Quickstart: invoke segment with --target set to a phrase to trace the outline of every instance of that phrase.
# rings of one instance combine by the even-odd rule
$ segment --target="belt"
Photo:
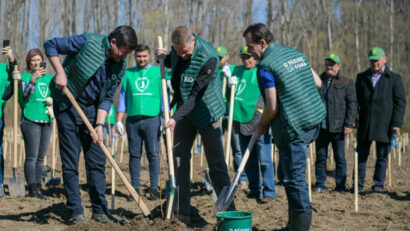
[[[153,118],[158,116],[150,116],[139,115],[135,116],[129,116],[128,118],[132,119],[133,120],[140,120],[152,118]]]

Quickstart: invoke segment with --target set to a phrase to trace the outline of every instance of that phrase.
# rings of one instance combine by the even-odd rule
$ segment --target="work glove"
[[[123,122],[120,121],[116,122],[115,126],[117,133],[121,136],[123,136],[124,132],[124,128],[122,123]]]
[[[231,73],[230,69],[228,65],[225,65],[222,70],[224,74],[227,78],[230,78],[231,77]]]
[[[50,97],[49,97],[45,99],[46,108],[47,108],[46,114],[49,115],[50,118],[54,119],[53,104],[53,99]]]
[[[230,88],[232,85],[237,85],[237,77],[235,76],[231,76],[233,77],[228,78]]]

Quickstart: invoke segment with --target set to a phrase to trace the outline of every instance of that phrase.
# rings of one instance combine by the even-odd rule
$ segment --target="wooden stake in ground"
[[[398,150],[400,150],[398,156],[398,166],[401,166],[401,149]],[[399,142],[399,148],[401,143],[402,144],[403,143]],[[403,148],[404,150],[404,145]]]
[[[228,130],[226,143],[225,160],[227,166],[229,166],[230,160],[230,152],[231,142],[232,130],[233,116],[234,104],[236,85],[236,79],[235,77],[231,77],[231,81],[229,84],[231,85],[230,104],[229,112],[228,125]]]
[[[120,157],[120,163],[123,163],[123,157],[124,145],[126,138],[126,134],[123,134],[121,138],[121,142]]]
[[[308,180],[308,186],[309,196],[309,200],[312,201],[311,194],[312,196],[311,181],[311,162],[310,158],[307,158],[307,164]]]
[[[354,181],[354,198],[355,212],[358,212],[358,154],[355,150],[354,157],[354,176],[355,174]]]
[[[173,147],[171,137],[171,131],[168,127],[165,131],[166,133],[166,143],[168,158],[168,163],[170,179],[171,190],[169,194],[168,202],[167,206],[166,219],[170,219],[172,210],[175,193],[176,185],[174,169],[173,152]],[[164,59],[160,59],[161,81],[162,91],[162,95],[164,111],[164,123],[167,124],[169,120],[169,114],[168,95],[166,85],[165,72]],[[163,50],[162,38],[161,36],[158,36],[158,47]]]
[[[391,163],[391,155],[388,155],[388,175],[389,182],[388,184],[390,188],[392,185],[392,178]]]
[[[122,181],[139,207],[142,211],[145,216],[149,216],[151,214],[150,212],[140,197],[136,192],[135,190],[130,184],[115,161],[111,156],[110,152],[109,151],[104,144],[104,143],[99,141],[98,144],[102,150],[109,162],[114,168],[116,172],[119,176]],[[63,92],[67,97],[75,108],[90,132],[90,136],[91,135],[95,137],[98,137],[98,135],[86,116],[70,92],[67,87],[63,87]]]

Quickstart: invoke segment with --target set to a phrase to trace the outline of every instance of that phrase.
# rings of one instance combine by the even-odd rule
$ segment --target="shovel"
[[[17,176],[17,131],[18,117],[17,110],[18,88],[18,81],[16,78],[13,83],[14,85],[14,126],[13,131],[14,129],[13,136],[14,145],[13,152],[14,157],[13,160],[13,177],[8,178],[8,184],[9,192],[12,198],[14,198],[18,196],[24,197],[25,195],[25,190],[24,179],[21,177]],[[14,72],[18,71],[18,69],[17,64],[14,69]]]
[[[98,142],[98,144],[102,150],[108,160],[119,176],[122,181],[125,185],[131,195],[136,202],[139,207],[142,211],[144,215],[145,216],[149,216],[152,214],[151,213],[135,190],[130,184],[115,161],[112,157],[109,151],[106,147],[103,142]],[[63,92],[67,97],[75,108],[78,113],[84,122],[90,132],[93,136],[98,136],[95,130],[92,126],[88,119],[76,101],[67,87],[63,87]]]
[[[239,188],[239,179],[243,171],[250,154],[251,151],[254,145],[256,139],[256,135],[254,133],[248,145],[244,155],[240,164],[236,172],[234,179],[232,183],[229,187],[225,186],[220,193],[216,202],[214,209],[214,213],[216,214],[219,212],[225,211],[230,205],[232,202]]]
[[[111,209],[114,210],[115,208],[115,169],[112,167],[111,187]],[[115,142],[115,137],[116,136],[111,136],[111,122],[109,114],[108,117],[108,122],[109,138],[111,146],[111,151],[112,157],[115,161],[115,152],[114,154],[115,146],[114,148]],[[112,139],[110,138],[112,137]]]
[[[169,128],[165,130],[166,132],[166,145],[168,158],[169,176],[170,174],[171,191],[170,189],[168,200],[166,212],[166,219],[170,219],[172,211],[175,193],[176,187],[174,168],[173,155],[173,147],[171,141],[171,132]],[[164,59],[160,59],[161,81],[164,112],[164,123],[167,124],[169,120],[169,109],[168,100],[167,87],[166,83],[165,74]],[[163,47],[162,41],[162,37],[158,35],[158,45],[161,50]]]
[[[60,184],[61,183],[61,179],[56,177],[55,174],[56,156],[56,123],[55,119],[53,119],[52,132],[52,162],[51,177],[46,177],[45,180],[45,185],[48,186],[55,186]]]

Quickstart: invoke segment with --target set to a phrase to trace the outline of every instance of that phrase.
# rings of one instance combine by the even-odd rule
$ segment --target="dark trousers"
[[[179,209],[181,213],[189,214],[190,210],[190,167],[191,149],[198,131],[193,124],[190,118],[185,118],[177,122],[174,133],[175,133],[174,142],[174,148],[173,152],[176,158],[180,159],[180,163],[179,168],[176,164],[176,183],[179,188]],[[203,130],[199,131],[204,147],[205,156],[208,163],[211,181],[218,196],[224,186],[230,186],[230,179],[225,161],[221,139],[221,131],[219,122],[216,122],[204,128]],[[232,202],[231,208],[234,206]]]
[[[390,143],[376,142],[376,150],[377,158],[373,178],[374,186],[383,188],[386,176],[386,170],[388,162],[388,157],[391,147]],[[358,153],[358,186],[361,191],[364,186],[365,179],[366,173],[366,166],[371,144],[371,141],[358,141],[357,151]]]
[[[33,122],[23,118],[21,122],[21,129],[25,144],[26,158],[24,166],[24,171],[27,184],[37,184],[41,182],[42,171],[44,163],[44,159],[47,153],[50,141],[51,134],[52,130],[52,123],[39,123]]]
[[[72,105],[70,108],[61,112],[55,109],[55,114],[57,121],[59,136],[60,153],[61,157],[63,174],[64,188],[66,192],[67,200],[66,206],[70,212],[70,216],[73,217],[84,213],[83,208],[81,203],[78,166],[79,167],[80,148],[83,148],[87,180],[93,213],[101,214],[107,212],[107,202],[105,198],[106,183],[105,168],[106,158],[102,150],[97,144],[93,142],[90,133],[79,115]],[[89,120],[93,125],[97,114],[96,105],[86,106],[80,104],[81,108]]]
[[[151,189],[158,189],[159,178],[160,172],[160,147],[159,143],[160,133],[160,116],[154,117],[141,119],[136,117],[127,117],[126,124],[126,130],[128,135],[129,149],[130,158],[129,161],[129,165],[131,178],[131,182],[132,186],[136,189],[140,188],[140,176],[142,148],[144,141],[144,146],[146,150],[147,158],[149,162],[149,173],[150,177]]]
[[[308,186],[307,186],[305,173],[306,169],[306,155],[309,143],[316,139],[318,135],[318,128],[313,128],[287,144],[279,147],[279,168],[280,174],[278,173],[279,180],[281,180],[284,184],[290,211],[303,212],[311,211],[311,206],[309,198]]]
[[[330,142],[332,145],[336,167],[335,173],[336,189],[343,189],[345,188],[347,173],[347,168],[345,154],[345,137],[343,133],[331,133],[327,130],[321,129],[319,133],[318,139],[316,141],[316,161],[315,168],[316,178],[316,182],[315,186],[325,187],[326,181],[326,161],[328,154],[328,146]]]

